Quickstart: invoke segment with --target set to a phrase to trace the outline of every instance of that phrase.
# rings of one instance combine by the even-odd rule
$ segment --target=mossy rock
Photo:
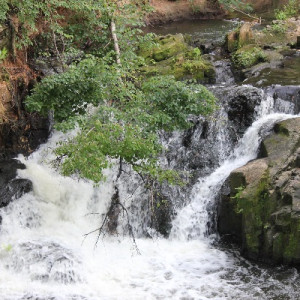
[[[232,60],[235,66],[235,67],[240,69],[249,68],[261,62],[267,61],[267,57],[264,51],[260,48],[253,44],[249,45],[247,45],[237,50],[232,56]]]
[[[177,54],[181,52],[184,52],[188,50],[188,46],[183,35],[181,34],[178,34],[174,35],[170,35],[158,37],[156,41],[157,42],[157,46],[152,48],[148,48],[144,49],[142,45],[140,50],[139,55],[143,57],[147,60],[152,59],[157,62],[173,57]]]
[[[223,210],[218,214],[224,218],[218,223],[225,227],[225,233],[221,227],[220,234],[231,234],[239,238],[243,252],[247,257],[264,262],[300,265],[300,170],[296,162],[300,152],[300,117],[279,122],[273,128],[273,132],[262,141],[261,153],[264,158],[254,160],[232,172],[227,180],[230,192],[223,197],[221,203],[221,209],[226,209],[227,216],[234,218],[239,215],[242,219],[241,226],[230,221],[226,223]],[[231,198],[230,206],[226,206],[228,198]]]
[[[165,75],[173,75],[178,80],[194,79],[200,83],[213,83],[215,80],[215,70],[213,66],[210,62],[203,58],[199,49],[191,47],[187,45],[182,34],[174,35],[175,36],[170,35],[162,37],[158,40],[159,46],[152,49],[141,50],[140,54],[146,59],[147,65],[141,68],[142,73],[146,76]]]
[[[234,52],[240,48],[250,44],[254,44],[256,42],[255,41],[252,29],[252,24],[247,22],[246,23],[227,34],[226,38],[225,45],[226,50],[230,52]]]
[[[237,50],[239,46],[239,44],[238,40],[239,34],[237,30],[236,30],[227,34],[225,40],[225,47],[228,52],[233,52]]]

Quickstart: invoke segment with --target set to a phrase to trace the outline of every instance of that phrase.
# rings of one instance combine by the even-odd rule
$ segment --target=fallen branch
[[[129,235],[131,236],[134,246],[135,250],[139,256],[141,254],[137,245],[132,225],[130,223],[130,219],[128,211],[126,207],[120,202],[118,198],[116,198],[113,202],[113,199],[110,208],[105,215],[100,227],[85,234],[84,233],[84,238],[82,244],[83,244],[86,238],[90,235],[94,233],[98,232],[94,248],[96,248],[100,239],[101,235],[105,236],[105,232],[104,230],[105,226],[109,227],[109,223],[110,215],[112,212],[115,206],[120,206],[125,214],[126,214],[127,220],[127,224]],[[137,187],[132,194],[132,195],[127,198],[128,199],[133,196],[137,189]],[[100,213],[91,213],[86,215],[97,215]]]
[[[253,16],[233,6],[230,6],[230,10],[231,9],[244,15],[248,16],[248,17],[259,21],[259,24],[261,24],[261,16],[260,18],[256,17]]]

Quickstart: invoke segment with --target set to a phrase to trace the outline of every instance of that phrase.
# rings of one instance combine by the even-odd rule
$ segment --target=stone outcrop
[[[279,99],[284,99],[288,101],[294,105],[294,109],[293,113],[295,114],[299,114],[300,112],[300,86],[286,85],[287,86],[276,85],[272,85],[272,86],[268,88],[268,93],[272,95],[276,102]]]
[[[24,104],[25,98],[32,86],[31,81],[22,73],[18,76],[10,76],[9,81],[4,81],[0,82],[0,157],[1,159],[15,156],[20,153],[25,154],[31,153],[34,150],[42,143],[46,141],[48,137],[50,124],[48,119],[42,117],[37,114],[31,114],[26,112]]]
[[[221,235],[229,235],[241,244],[242,250],[245,256],[257,260],[274,263],[300,264],[300,118],[294,118],[276,124],[273,131],[261,144],[260,151],[257,159],[240,168],[233,170],[223,187],[218,217],[218,229]]]

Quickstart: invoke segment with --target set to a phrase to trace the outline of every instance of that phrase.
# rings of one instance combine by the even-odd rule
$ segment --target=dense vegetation
[[[0,21],[10,27],[10,51],[12,58],[16,57],[18,49],[30,49],[31,45],[40,46],[37,41],[42,40],[46,41],[47,47],[39,55],[56,59],[64,72],[44,78],[35,88],[26,101],[27,107],[30,111],[37,111],[45,115],[53,113],[57,128],[67,130],[77,125],[81,129],[76,137],[60,145],[56,150],[62,162],[61,170],[66,175],[76,174],[97,182],[103,179],[102,172],[115,158],[119,163],[121,173],[124,162],[128,164],[143,176],[162,182],[166,180],[172,183],[178,183],[181,179],[176,172],[160,167],[158,158],[163,148],[159,140],[159,130],[169,131],[188,128],[192,124],[187,120],[190,114],[207,114],[213,112],[215,99],[212,94],[202,86],[192,82],[178,82],[171,76],[158,76],[145,79],[140,73],[140,69],[145,63],[144,59],[137,54],[140,47],[150,47],[156,45],[152,35],[143,35],[139,28],[143,25],[144,16],[151,8],[142,1],[132,0],[125,4],[120,1],[93,0],[73,1],[54,0],[40,1],[29,0],[23,1],[1,0]]]

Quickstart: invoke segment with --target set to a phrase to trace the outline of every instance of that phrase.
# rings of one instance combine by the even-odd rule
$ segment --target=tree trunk
[[[116,54],[116,61],[118,65],[121,65],[120,52],[120,50],[117,36],[116,31],[116,26],[114,21],[112,19],[111,24],[111,30],[112,38],[114,42],[114,47]]]

